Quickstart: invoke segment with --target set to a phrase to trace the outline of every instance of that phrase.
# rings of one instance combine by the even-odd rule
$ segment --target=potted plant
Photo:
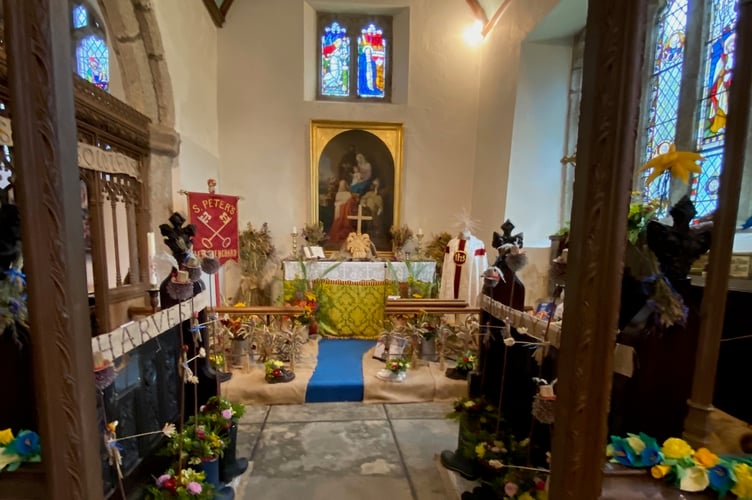
[[[438,360],[436,345],[439,327],[434,321],[433,323],[428,315],[423,315],[419,324],[418,329],[420,336],[420,357],[421,359],[434,362]]]
[[[203,422],[201,418],[191,417],[182,432],[174,434],[169,440],[166,448],[167,454],[177,457],[180,463],[185,463],[195,466],[199,471],[204,473],[206,481],[214,485],[219,485],[219,458],[224,453],[225,443],[211,426]]]
[[[410,366],[409,360],[403,357],[388,359],[385,364],[385,368],[379,371],[376,376],[380,379],[387,381],[401,382],[405,380],[407,375],[407,370]]]
[[[471,351],[466,351],[465,353],[458,357],[455,368],[448,368],[446,371],[446,377],[458,380],[463,380],[467,379],[467,375],[473,370],[477,361],[476,355]]]
[[[243,322],[240,318],[233,318],[226,314],[220,321],[231,343],[231,362],[233,366],[241,367],[246,366],[246,361],[251,359],[247,357],[253,354],[248,345],[248,341],[251,337],[255,328],[255,324]],[[244,303],[238,303],[233,307],[245,307]]]
[[[229,482],[235,477],[243,473],[248,468],[248,460],[244,458],[237,458],[236,454],[237,446],[237,427],[239,420],[245,413],[245,405],[237,403],[233,403],[219,396],[210,397],[205,405],[201,407],[197,420],[213,430],[225,441],[224,451],[219,461],[219,469],[220,479],[225,483]]]
[[[214,498],[213,489],[212,485],[206,482],[204,473],[195,471],[194,469],[185,468],[178,475],[172,468],[161,475],[155,481],[155,485],[148,487],[146,498],[156,500],[171,499],[210,500]]]

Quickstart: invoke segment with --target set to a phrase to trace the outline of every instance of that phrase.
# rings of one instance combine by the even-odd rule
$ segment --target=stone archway
[[[172,196],[164,196],[172,191],[172,170],[179,152],[180,138],[175,129],[175,111],[172,85],[165,58],[161,35],[151,0],[97,0],[109,34],[109,41],[117,57],[121,70],[123,86],[127,103],[151,119],[150,132],[151,153],[148,184],[149,188],[150,226],[155,227],[169,216],[172,210]]]

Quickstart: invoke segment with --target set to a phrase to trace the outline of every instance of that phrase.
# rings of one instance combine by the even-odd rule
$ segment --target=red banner
[[[191,222],[197,228],[193,243],[194,252],[199,256],[203,257],[210,253],[222,264],[229,260],[238,260],[238,224],[237,220],[238,212],[237,207],[238,197],[206,193],[186,192]]]

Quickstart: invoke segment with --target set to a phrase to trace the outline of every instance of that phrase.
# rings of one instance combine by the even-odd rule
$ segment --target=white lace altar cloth
[[[370,281],[391,281],[406,282],[411,277],[415,280],[423,282],[433,282],[435,274],[436,266],[435,261],[393,262],[382,262],[314,261],[302,263],[298,261],[285,261],[283,265],[285,281],[300,279],[314,280],[321,279],[353,282]],[[304,270],[301,266],[305,266]]]

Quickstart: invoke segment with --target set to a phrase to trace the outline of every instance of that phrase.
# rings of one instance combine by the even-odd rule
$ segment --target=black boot
[[[440,461],[443,466],[448,469],[457,472],[464,478],[470,480],[476,480],[479,476],[476,471],[473,463],[465,459],[457,452],[445,450],[440,453]]]
[[[456,451],[445,450],[440,453],[440,461],[443,466],[448,469],[456,472],[466,479],[471,480],[477,479],[479,475],[476,469],[474,461],[471,457],[473,452],[473,444],[470,440],[469,424],[465,418],[460,420],[458,432],[458,442]]]
[[[236,458],[237,436],[238,429],[237,424],[233,424],[228,430],[228,445],[220,459],[220,479],[225,483],[229,483],[235,477],[243,473],[248,468],[248,458]]]

